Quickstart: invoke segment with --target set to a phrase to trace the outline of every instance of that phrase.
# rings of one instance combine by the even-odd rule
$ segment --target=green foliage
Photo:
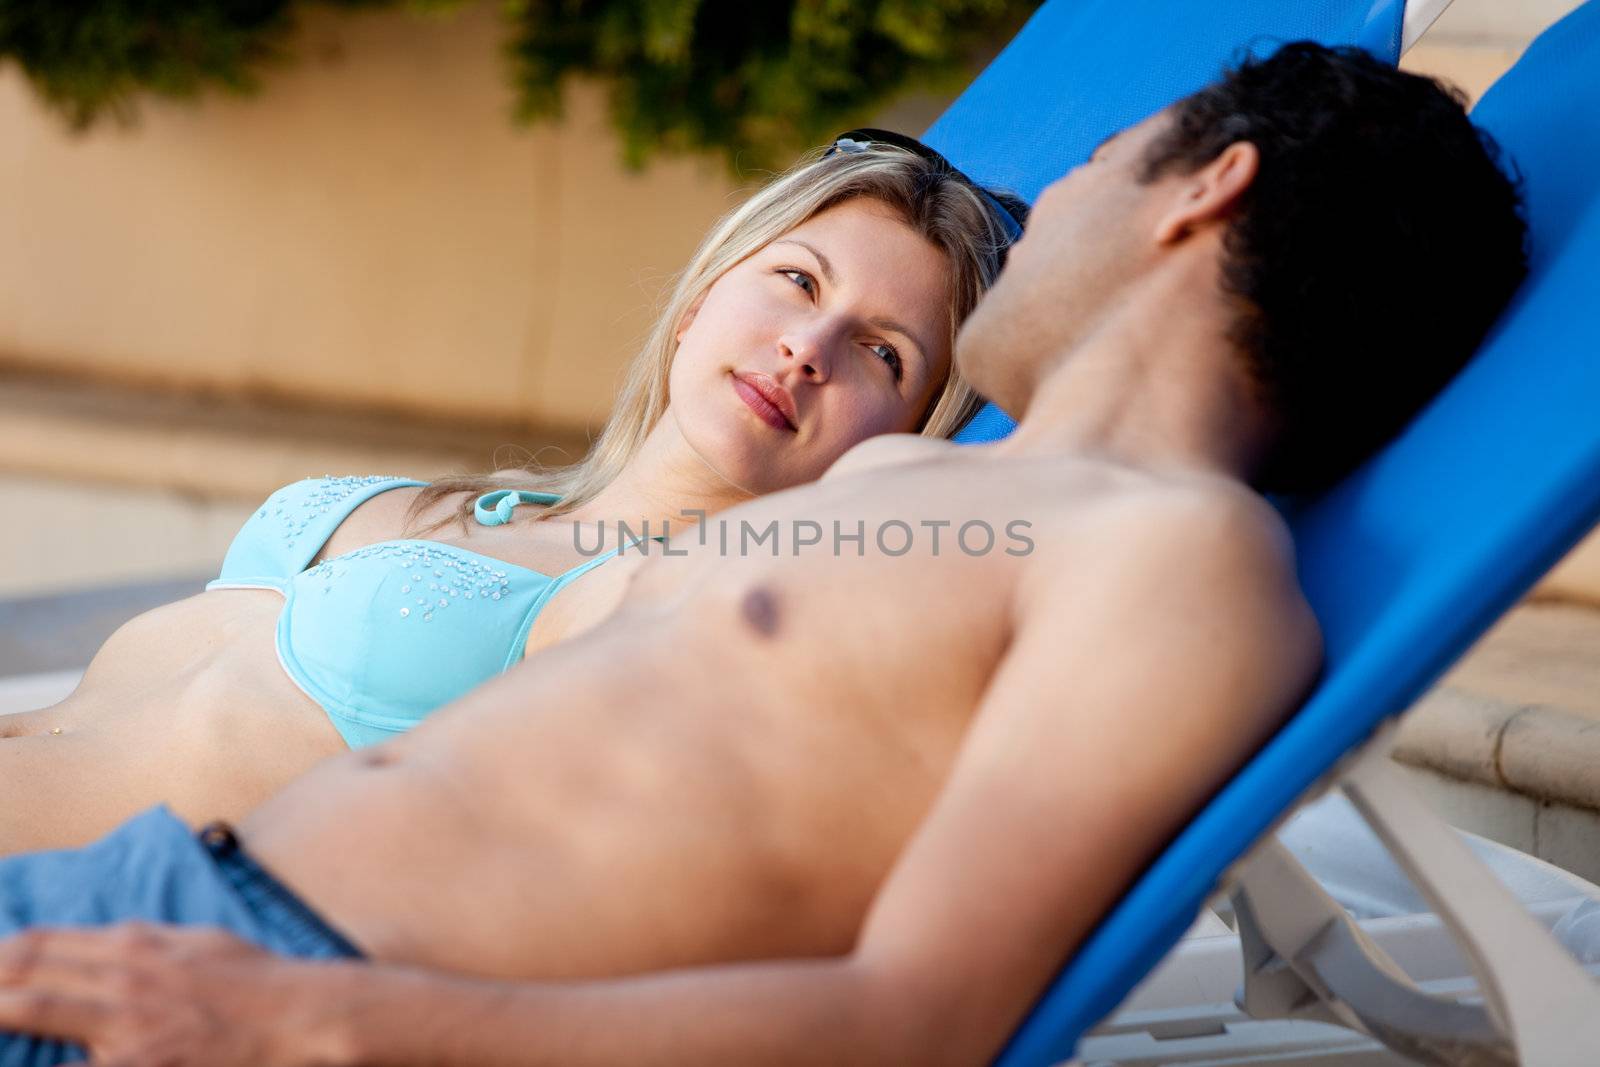
[[[257,70],[284,58],[292,25],[289,0],[190,0],[178,4],[153,0],[94,0],[62,3],[58,0],[0,0],[0,55],[16,59],[48,103],[62,112],[74,127],[84,128],[105,112],[129,119],[136,91],[146,90],[172,97],[192,97],[209,83],[240,94],[257,88]],[[348,0],[336,6],[372,6],[359,0]]]
[[[713,150],[742,167],[768,167],[871,113],[873,109],[909,89],[950,83],[983,45],[1012,31],[1038,0],[506,0],[507,49],[522,118],[537,119],[559,114],[563,84],[573,73],[598,77],[612,87],[612,111],[629,163],[640,165],[657,151]],[[294,10],[308,0],[0,0],[0,56],[16,59],[47,101],[76,126],[87,126],[103,114],[131,116],[139,92],[190,98],[208,86],[241,93],[257,89],[262,71],[289,58]],[[315,0],[336,8],[449,9],[461,0]]]
[[[545,116],[557,110],[563,75],[576,71],[598,74],[611,83],[613,115],[629,161],[637,165],[659,150],[720,150],[744,167],[769,167],[869,115],[874,108],[909,88],[941,84],[961,75],[974,50],[1012,29],[1037,3],[1024,0],[516,0],[511,9],[515,29],[510,48],[524,116]]]

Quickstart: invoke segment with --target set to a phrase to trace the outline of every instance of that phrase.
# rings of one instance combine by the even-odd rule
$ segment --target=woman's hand
[[[0,1029],[75,1042],[89,1048],[92,1064],[107,1067],[319,1067],[339,1061],[340,986],[350,970],[347,964],[286,960],[221,931],[129,923],[110,928],[33,930],[0,942]]]

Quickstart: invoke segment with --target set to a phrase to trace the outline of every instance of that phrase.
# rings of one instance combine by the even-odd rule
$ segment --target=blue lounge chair
[[[1362,1030],[1424,1062],[1600,1064],[1600,990],[1443,827],[1411,799],[1386,765],[1386,727],[1600,517],[1600,312],[1594,278],[1600,264],[1600,0],[1591,0],[1541,36],[1480,104],[1474,117],[1497,137],[1525,174],[1534,253],[1530,280],[1470,366],[1399,438],[1348,480],[1292,516],[1304,584],[1323,626],[1327,652],[1325,677],[1310,700],[1149,865],[1066,964],[1000,1057],[1004,1067],[1056,1064],[1159,961],[1218,887],[1233,886],[1247,959],[1243,1007],[1263,1015],[1302,1013]],[[1043,9],[929,133],[931,141],[970,174],[1031,196],[1086,155],[1100,138],[1209,81],[1241,44],[1307,37],[1330,43],[1358,43],[1392,60],[1441,5],[1392,2],[1059,0]],[[1482,1006],[1427,994],[1398,973],[1272,839],[1256,844],[1300,800],[1334,784],[1345,790],[1461,943],[1477,980]],[[969,440],[1005,432],[1005,417],[991,413],[969,430]]]

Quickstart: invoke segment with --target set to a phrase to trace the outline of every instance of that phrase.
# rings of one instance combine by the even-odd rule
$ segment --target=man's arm
[[[950,1063],[981,1064],[993,1057],[1047,983],[1152,857],[1304,698],[1321,660],[1320,633],[1296,582],[1288,533],[1264,503],[1224,499],[1162,500],[1110,518],[1094,535],[1089,565],[1061,571],[1054,582],[1031,586],[1018,606],[1015,638],[963,743],[953,774],[874,902],[857,954],[868,966],[892,966],[901,976],[927,976],[919,1008],[951,1037]]]
[[[909,998],[885,976],[871,981],[854,958],[736,964],[618,979],[563,983],[523,983],[468,979],[399,966],[285,960],[217,931],[127,924],[110,929],[33,931],[0,943],[0,1051],[11,1031],[86,1044],[94,1062],[126,1067],[513,1067],[585,1067],[593,1065],[827,1064],[937,1062],[917,1053],[932,1033],[896,1030],[897,1008]]]
[[[1316,670],[1317,640],[1277,531],[1249,508],[1210,503],[1117,517],[1100,530],[1095,563],[1031,585],[1016,608],[1013,643],[990,685],[945,789],[878,894],[854,953],[836,959],[734,964],[603,981],[517,984],[458,979],[403,969],[263,960],[208,977],[192,957],[187,975],[143,981],[155,1002],[197,998],[214,1006],[208,1021],[229,1032],[296,1019],[276,1032],[292,1047],[251,1062],[488,1065],[982,1063],[991,1057],[1051,974],[1149,857],[1292,706]],[[37,1028],[84,1038],[83,1020],[115,1020],[118,1010],[76,1009],[85,989],[82,965],[34,965],[8,981],[0,951],[0,988],[66,989],[45,1004],[0,993],[0,1027]],[[238,999],[270,986],[267,1002]],[[226,1063],[201,1041],[207,1065]]]

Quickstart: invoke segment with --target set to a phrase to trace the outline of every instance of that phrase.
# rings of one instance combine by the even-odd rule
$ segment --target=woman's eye
[[[902,363],[897,351],[892,345],[885,343],[878,343],[870,346],[873,351],[889,366],[893,373],[895,380],[899,381],[902,375]]]
[[[789,268],[780,268],[775,272],[790,279],[792,283],[810,295],[815,295],[815,282],[809,274],[801,270]]]

